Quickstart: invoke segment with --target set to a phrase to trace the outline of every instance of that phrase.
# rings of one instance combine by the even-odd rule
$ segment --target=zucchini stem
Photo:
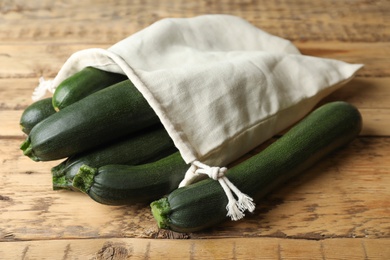
[[[36,157],[33,153],[33,151],[30,138],[31,137],[27,137],[25,141],[20,145],[20,149],[22,150],[24,155],[29,157],[30,158],[34,161],[40,161],[38,157]]]
[[[155,219],[159,228],[164,229],[168,228],[169,226],[168,221],[169,223],[168,215],[170,211],[170,206],[167,198],[165,197],[153,202],[150,205],[153,216]]]
[[[69,186],[70,186],[70,184],[66,177],[66,175],[58,176],[59,175],[54,175],[53,174],[52,179],[53,190],[57,190],[64,189],[71,190]]]
[[[51,172],[53,176],[61,177],[62,176],[66,175],[65,171],[64,173],[66,167],[66,163],[65,162],[67,161],[65,161],[61,163],[56,166],[52,167]]]
[[[97,174],[98,170],[97,168],[94,168],[87,165],[82,165],[79,170],[77,174],[75,176],[73,180],[73,187],[79,190],[84,193],[88,194],[89,191],[94,182],[94,176]]]

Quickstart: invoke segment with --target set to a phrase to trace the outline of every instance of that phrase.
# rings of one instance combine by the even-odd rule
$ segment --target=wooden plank
[[[302,53],[302,54],[311,56],[334,59],[352,63],[364,64],[364,68],[358,72],[358,76],[375,77],[384,77],[389,75],[390,71],[387,65],[389,62],[389,55],[384,53],[388,53],[390,49],[390,45],[387,43],[349,43],[327,42],[295,42],[296,45]],[[374,49],[382,49],[381,53],[380,53]],[[365,47],[370,46],[369,49]]]
[[[25,1],[21,4],[14,1],[2,1],[0,10],[2,17],[2,23],[0,27],[0,39],[12,42],[23,40],[28,41],[62,41],[73,42],[85,37],[96,42],[105,43],[109,42],[113,39],[118,40],[145,27],[158,20],[168,17],[190,17],[203,14],[229,14],[243,17],[259,27],[269,32],[294,41],[300,41],[317,40],[321,41],[376,42],[388,42],[390,38],[390,19],[388,15],[390,8],[388,1],[376,1],[372,4],[364,0],[355,0],[352,6],[348,1],[322,1],[318,0],[280,1],[271,1],[265,2],[260,0],[248,1],[208,1],[182,0],[174,1],[164,0],[156,2],[152,0],[125,2],[117,0],[108,2],[104,1],[82,1],[70,0],[65,3],[56,1],[43,0],[39,1]]]
[[[348,102],[356,106],[361,109],[390,109],[390,78],[386,77],[356,77],[346,84],[341,88],[330,95],[322,101],[327,102],[341,100]]]
[[[1,120],[0,129],[0,138],[12,138],[16,137],[21,139],[20,140],[25,137],[24,133],[22,132],[19,124],[21,116],[23,111],[21,110],[0,110],[0,122]]]
[[[107,48],[107,45],[87,44],[48,44],[17,43],[19,44],[4,45],[0,45],[0,78],[33,78],[37,79],[42,76],[46,78],[53,78],[57,74],[61,67],[70,56],[77,51],[89,48]]]
[[[41,260],[48,259],[94,259],[98,260],[105,259],[211,259],[308,259],[314,260],[333,259],[347,260],[368,259],[387,260],[390,256],[390,239],[330,239],[317,241],[309,240],[265,238],[227,238],[212,240],[170,240],[124,238],[120,239],[51,240],[45,242],[45,251],[39,241],[3,242],[0,251],[1,259],[37,259]]]
[[[0,79],[0,98],[1,96],[0,105],[0,110],[23,110],[29,105],[33,103],[31,96],[36,86],[38,86],[39,82],[38,78],[21,78],[23,79],[15,78],[7,78],[5,79]]]
[[[89,43],[67,44],[53,43],[31,44],[27,43],[11,44],[0,44],[0,78],[38,78],[42,76],[46,78],[51,78],[55,76],[63,64],[74,52],[85,49],[92,48],[107,48],[116,42],[109,44],[99,44]],[[390,77],[390,69],[387,65],[390,61],[390,57],[388,54],[390,51],[390,45],[387,43],[346,43],[335,42],[331,43],[307,42],[308,43],[298,43],[297,47],[301,49],[304,54],[319,57],[336,59],[347,62],[365,64],[365,67],[357,73],[358,76],[371,77]]]
[[[390,109],[361,109],[361,112],[363,120],[363,128],[361,134],[361,135],[368,136],[386,136],[386,137],[390,136]]]
[[[324,1],[316,0],[239,1],[151,0],[122,1],[84,0],[53,1],[47,0],[22,1],[2,0],[0,4],[0,187],[0,259],[162,259],[324,259],[390,259],[390,241],[389,138],[359,138],[345,149],[334,154],[312,169],[258,203],[255,213],[238,222],[227,222],[200,233],[182,234],[158,230],[147,205],[112,207],[97,204],[81,193],[51,190],[50,168],[59,162],[36,163],[23,156],[18,148],[24,137],[18,127],[18,120],[23,109],[29,104],[31,91],[39,77],[52,78],[70,55],[81,49],[93,47],[105,48],[160,19],[168,17],[188,17],[208,13],[224,13],[240,16],[268,32],[293,41],[303,54],[365,64],[358,77],[323,101],[346,100],[361,109],[364,120],[363,136],[389,136],[389,99],[390,57],[390,2],[385,0]],[[191,238],[186,240],[158,239],[152,238]]]
[[[260,237],[267,236],[285,238],[294,238],[317,239],[344,237],[375,238],[390,238],[390,190],[388,190],[390,162],[390,138],[359,138],[344,149],[334,154],[282,188],[275,191],[262,201],[258,202],[256,211],[241,221],[235,222],[227,221],[209,230],[188,234],[180,234],[158,230],[148,205],[118,206],[107,206],[96,203],[83,194],[76,192],[52,190],[50,168],[60,162],[33,162],[17,149],[20,143],[20,139],[0,139],[0,187],[1,185],[0,216],[2,222],[0,226],[0,241],[85,238],[101,237],[186,238]]]

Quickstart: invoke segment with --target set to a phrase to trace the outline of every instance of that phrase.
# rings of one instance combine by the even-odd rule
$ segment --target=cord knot
[[[228,169],[225,167],[219,167],[213,166],[211,167],[198,161],[194,161],[191,166],[186,173],[184,178],[178,187],[183,187],[193,183],[196,178],[201,175],[206,175],[210,178],[214,180],[219,182],[225,193],[228,199],[228,203],[226,207],[227,211],[227,216],[231,217],[232,220],[239,220],[245,216],[244,211],[247,210],[253,212],[255,208],[252,198],[245,194],[240,191],[225,175]]]
[[[214,167],[209,167],[205,169],[199,169],[197,170],[197,174],[202,173],[200,174],[205,174],[207,175],[214,180],[218,180],[220,178],[224,177],[225,173],[227,172],[227,168],[225,167],[218,167],[212,166]]]

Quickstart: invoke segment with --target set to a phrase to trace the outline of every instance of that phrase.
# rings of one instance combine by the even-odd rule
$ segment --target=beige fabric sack
[[[108,49],[87,49],[74,53],[65,63],[54,80],[49,85],[45,81],[36,89],[35,98],[39,98],[46,87],[53,92],[61,81],[87,66],[91,66],[108,71],[126,74],[144,96],[159,117],[186,162],[192,165],[181,185],[189,185],[199,174],[206,174],[220,181],[224,188],[231,203],[228,214],[233,219],[240,219],[246,209],[252,211],[254,206],[250,199],[234,189],[234,185],[222,175],[227,169],[218,167],[226,165],[301,119],[324,97],[340,87],[352,78],[361,65],[353,65],[340,61],[313,57],[302,55],[291,42],[269,34],[255,27],[241,18],[227,15],[205,15],[192,18],[163,19],[119,42]],[[229,190],[236,192],[236,199]]]

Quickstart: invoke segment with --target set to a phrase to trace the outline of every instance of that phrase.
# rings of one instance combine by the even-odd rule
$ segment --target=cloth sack
[[[242,218],[246,209],[253,211],[254,205],[250,198],[241,193],[224,175],[227,169],[223,167],[296,122],[306,115],[321,99],[349,81],[362,66],[358,64],[349,64],[341,61],[305,56],[289,41],[267,33],[238,17],[227,15],[203,15],[198,17],[165,19],[159,21],[106,49],[93,48],[76,52],[66,61],[53,81],[49,82],[44,81],[34,92],[34,99],[41,97],[46,88],[53,92],[61,81],[88,66],[92,66],[107,71],[126,74],[153,108],[186,162],[191,165],[181,186],[188,185],[203,174],[220,181],[229,199],[228,214],[233,220]]]

